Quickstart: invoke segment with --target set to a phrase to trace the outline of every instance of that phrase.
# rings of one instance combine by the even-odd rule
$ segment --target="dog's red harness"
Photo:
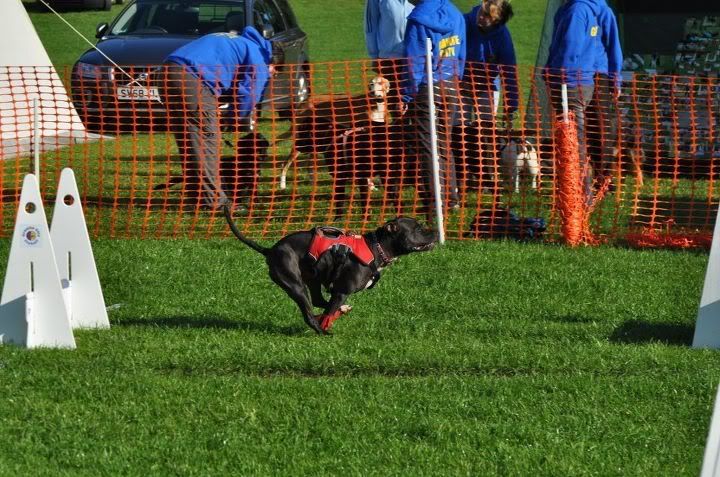
[[[356,257],[362,264],[371,267],[373,274],[369,287],[375,286],[380,277],[380,272],[375,262],[375,258],[370,246],[362,235],[356,235],[347,233],[342,230],[330,227],[315,227],[314,234],[307,255],[316,261],[326,252],[342,247],[346,247],[352,255]],[[322,330],[328,331],[333,324],[344,312],[339,310],[331,314],[322,315],[318,317]],[[379,244],[373,234],[371,240],[378,249],[383,267],[392,261]]]
[[[325,228],[317,227],[308,252],[308,254],[316,261],[327,251],[336,246],[344,246],[349,248],[351,253],[364,265],[369,266],[374,260],[374,256],[370,248],[362,235],[357,235],[347,234],[339,229]]]

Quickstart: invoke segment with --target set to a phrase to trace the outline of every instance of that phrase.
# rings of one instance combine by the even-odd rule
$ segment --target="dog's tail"
[[[236,226],[233,218],[231,209],[228,205],[224,205],[223,209],[225,217],[233,234],[242,242],[249,247],[258,252],[266,256],[269,252],[270,249],[266,248],[251,240],[245,237],[239,230]]]

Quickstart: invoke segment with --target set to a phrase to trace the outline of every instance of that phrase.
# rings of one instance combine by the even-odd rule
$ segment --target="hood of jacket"
[[[260,51],[264,59],[266,64],[270,64],[272,59],[272,46],[271,42],[263,37],[258,30],[251,26],[246,26],[243,30],[240,36],[258,45]]]
[[[423,0],[414,8],[408,18],[408,20],[412,20],[434,31],[444,34],[454,31],[455,19],[449,6],[449,0]]]
[[[593,14],[597,17],[599,16],[603,8],[607,6],[606,0],[569,0],[564,5],[568,7],[574,4],[583,4],[592,10]]]

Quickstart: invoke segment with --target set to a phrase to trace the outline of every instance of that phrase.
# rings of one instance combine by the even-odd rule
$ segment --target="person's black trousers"
[[[436,114],[436,122],[440,185],[441,189],[441,199],[445,210],[458,204],[458,198],[456,170],[451,138],[452,128],[458,123],[461,105],[460,95],[454,84],[447,82],[441,82],[434,85],[434,99]],[[423,204],[428,210],[429,215],[433,216],[434,192],[434,186],[432,176],[432,154],[430,106],[427,95],[427,85],[422,85],[414,101],[410,106],[407,113],[410,119],[408,126],[412,128],[416,138],[417,156],[424,171],[423,178],[424,188],[420,191]]]
[[[167,77],[163,97],[171,122],[171,128],[176,138],[178,149],[183,161],[183,171],[186,183],[186,193],[191,196],[201,191],[205,204],[214,209],[230,202],[222,187],[220,175],[221,143],[221,133],[218,115],[218,98],[209,86],[183,66],[173,63],[166,63]]]

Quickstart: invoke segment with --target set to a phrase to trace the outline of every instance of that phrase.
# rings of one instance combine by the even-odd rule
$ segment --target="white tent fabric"
[[[24,154],[31,150],[33,139],[33,101],[37,97],[39,105],[39,117],[38,126],[41,145],[41,150],[48,150],[80,141],[90,139],[68,95],[64,85],[52,64],[34,28],[21,0],[1,0],[0,5],[0,130],[0,160]]]

